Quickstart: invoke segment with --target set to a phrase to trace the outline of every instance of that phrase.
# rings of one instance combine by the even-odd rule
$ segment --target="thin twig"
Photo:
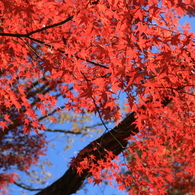
[[[14,181],[15,186],[16,184],[17,186],[22,188],[26,190],[33,191],[39,191],[45,189],[43,188],[30,188],[32,187],[25,185],[27,184],[23,184],[15,182]]]

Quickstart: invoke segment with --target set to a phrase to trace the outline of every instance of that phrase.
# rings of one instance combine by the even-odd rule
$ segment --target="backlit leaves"
[[[173,163],[177,162],[182,168],[179,178],[184,179],[185,175],[191,176],[194,169],[194,150],[194,92],[194,36],[187,25],[179,27],[179,19],[186,14],[194,15],[194,4],[192,0],[179,1],[163,0],[159,1],[147,0],[76,1],[72,0],[62,1],[4,1],[0,3],[1,7],[0,14],[0,83],[1,141],[6,151],[11,151],[12,144],[6,147],[7,134],[14,134],[18,139],[15,154],[20,150],[20,142],[23,138],[23,133],[38,132],[44,128],[40,121],[48,117],[53,123],[57,122],[53,114],[63,109],[82,114],[90,112],[98,115],[101,119],[118,121],[122,116],[117,102],[122,93],[127,99],[127,109],[136,113],[136,124],[139,129],[135,146],[137,150],[129,147],[135,159],[125,166],[132,169],[132,175],[123,177],[125,185],[130,180],[135,189],[129,189],[131,193],[143,192],[160,194],[164,192],[167,184],[172,181],[174,169]],[[43,137],[37,135],[31,137],[24,133],[27,145],[23,151],[32,152],[30,159],[35,164],[38,155],[43,154],[42,146],[44,142]],[[95,184],[102,182],[94,167],[94,156],[90,159],[86,158],[76,169],[80,175],[84,169],[88,169],[95,178]],[[109,162],[99,161],[98,172],[105,168],[110,167],[112,176],[117,179],[117,173],[112,169],[115,164],[110,162],[113,158],[108,151]],[[18,155],[14,161],[14,165],[20,164],[20,169],[25,170],[29,161],[24,155]],[[136,150],[144,152],[137,155]],[[124,190],[124,185],[119,187]],[[61,105],[57,106],[60,100]],[[21,166],[20,162],[25,162]]]

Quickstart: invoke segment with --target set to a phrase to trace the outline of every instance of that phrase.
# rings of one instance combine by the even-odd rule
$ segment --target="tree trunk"
[[[135,115],[137,114],[135,112],[131,112],[124,120],[111,130],[108,132],[104,134],[99,138],[89,144],[83,149],[79,152],[75,160],[75,162],[79,162],[90,155],[94,155],[96,160],[102,159],[104,160],[107,153],[106,151],[112,151],[114,155],[118,155],[123,151],[124,151],[127,144],[127,138],[132,135],[132,136],[138,133],[138,129],[134,123],[136,119]],[[84,172],[79,175],[74,167],[70,166],[69,168],[62,177],[55,182],[38,193],[35,195],[69,195],[77,192],[83,184],[84,180],[90,176],[88,170],[82,171]],[[172,98],[165,97],[161,102],[163,107],[167,106],[172,100]],[[141,106],[140,109],[146,109],[145,106]],[[98,148],[98,150],[93,150],[94,147]],[[149,101],[145,103],[152,102],[150,101]]]
[[[92,154],[97,158],[94,159],[98,160],[101,159],[105,159],[106,151],[112,151],[114,155],[119,155],[125,148],[127,144],[127,140],[124,139],[127,138],[131,135],[136,135],[134,134],[138,133],[138,128],[132,123],[136,120],[134,111],[132,112],[120,123],[110,131],[105,134],[104,134],[99,138],[89,144],[83,149],[80,151],[75,160],[75,162],[77,161],[81,161],[86,157]],[[75,193],[79,190],[83,183],[85,179],[89,177],[90,175],[87,170],[80,174],[80,177],[79,175],[76,170],[76,169],[70,166],[68,170],[66,171],[64,175],[52,184],[44,189],[35,195],[69,195]],[[98,150],[93,150],[94,147],[98,148]]]

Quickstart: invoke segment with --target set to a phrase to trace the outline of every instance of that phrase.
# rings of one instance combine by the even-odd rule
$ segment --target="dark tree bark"
[[[134,123],[136,119],[136,114],[135,112],[131,112],[124,120],[111,130],[108,132],[104,134],[99,138],[89,144],[83,149],[80,151],[75,160],[75,162],[80,161],[92,154],[93,155],[95,156],[96,161],[100,159],[105,159],[106,157],[107,152],[105,151],[112,151],[114,155],[118,155],[123,151],[124,151],[127,145],[127,141],[126,138],[133,136],[139,132],[139,131],[135,124]],[[90,175],[87,169],[81,174],[79,175],[76,170],[76,169],[70,166],[68,170],[66,171],[64,175],[55,182],[38,193],[35,195],[68,195],[76,193],[80,188],[83,184],[84,180],[90,176]],[[161,101],[163,107],[170,103],[173,99],[166,97]],[[141,106],[140,109],[146,109],[145,106]],[[98,148],[98,150],[93,150],[94,147]]]
[[[138,128],[132,123],[136,120],[134,111],[133,113],[132,111],[118,126],[115,127],[110,131],[104,134],[99,138],[89,144],[83,149],[80,151],[75,160],[82,161],[83,158],[88,156],[92,153],[96,158],[97,160],[101,159],[105,159],[106,153],[107,155],[106,151],[112,151],[114,155],[119,155],[125,148],[127,144],[127,140],[124,139],[127,138],[132,135],[134,135],[138,132]],[[71,167],[69,167],[69,168],[61,178],[60,178],[55,182],[38,193],[35,195],[69,195],[75,193],[79,190],[85,179],[89,177],[90,175],[86,169],[79,177],[79,174],[77,173],[75,168]],[[94,146],[98,148],[98,150],[93,150],[91,149],[95,147]]]

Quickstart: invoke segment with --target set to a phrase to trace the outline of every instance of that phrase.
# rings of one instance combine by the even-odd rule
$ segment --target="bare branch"
[[[56,129],[52,129],[48,128],[43,131],[52,132],[58,132],[68,134],[81,134],[82,132],[81,131],[77,132],[76,132],[69,130]]]
[[[82,134],[82,131],[86,131],[85,130],[94,128],[100,126],[102,126],[102,123],[98,123],[94,125],[81,127],[80,131],[77,132],[69,130],[57,129],[52,129],[48,128],[43,131],[52,132],[58,132],[68,134]],[[109,123],[110,122],[105,122],[105,124]]]
[[[29,186],[25,184],[14,182],[15,186],[16,184],[17,186],[22,188],[26,190],[33,191],[39,191],[44,189],[42,188],[32,188]]]

